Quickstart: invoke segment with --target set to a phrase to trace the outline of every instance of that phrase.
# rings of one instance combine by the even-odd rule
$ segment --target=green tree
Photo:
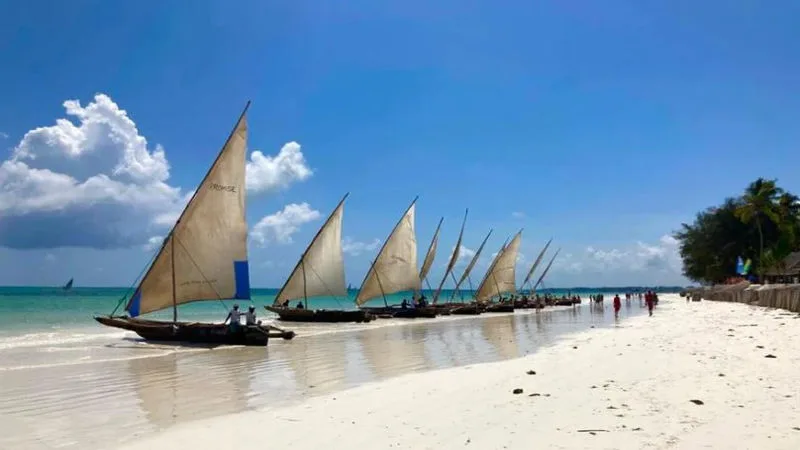
[[[675,235],[680,244],[680,252],[683,262],[685,275],[692,280],[708,283],[719,283],[733,275],[737,257],[753,258],[757,274],[762,275],[770,268],[780,268],[786,256],[800,247],[800,198],[778,187],[776,181],[760,178],[748,185],[741,197],[725,199],[723,204],[698,213],[693,223],[683,225]]]
[[[757,266],[759,275],[763,278],[763,271],[766,269],[762,263],[764,255],[764,224],[768,220],[775,224],[781,224],[781,219],[777,203],[778,198],[783,192],[776,184],[776,180],[767,180],[763,178],[759,178],[747,187],[736,212],[737,217],[745,224],[755,223],[759,238],[758,257],[758,262]]]

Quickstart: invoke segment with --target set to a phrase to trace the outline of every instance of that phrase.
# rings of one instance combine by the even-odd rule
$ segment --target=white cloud
[[[526,215],[524,212],[516,211],[511,213],[511,216],[516,219],[522,219],[526,217]]]
[[[459,265],[463,264],[466,265],[474,256],[477,251],[470,249],[466,247],[462,244],[461,246],[460,244],[459,255],[455,265]],[[444,264],[446,266],[453,254],[455,250],[455,245],[451,250],[451,252],[447,260]]]
[[[621,248],[600,249],[593,246],[588,246],[582,254],[561,253],[554,263],[552,271],[573,274],[601,274],[606,278],[625,277],[628,283],[636,283],[636,279],[665,279],[674,282],[680,281],[682,265],[679,253],[678,242],[671,235],[663,235],[656,244],[648,244],[640,242]]]
[[[6,139],[10,136],[7,133],[0,131],[0,139]]]
[[[55,125],[36,128],[27,132],[13,150],[10,158],[0,163],[0,245],[15,248],[51,248],[65,246],[101,248],[130,247],[148,242],[148,237],[172,225],[192,194],[169,184],[170,168],[164,149],[158,145],[151,147],[130,116],[106,95],[98,93],[85,107],[76,100],[64,101],[67,118],[57,119]],[[265,156],[260,152],[253,152],[247,170],[256,182],[248,180],[248,185],[258,192],[285,188],[292,183],[307,179],[311,174],[296,143],[289,143],[274,157]]]
[[[283,244],[288,244],[293,242],[292,235],[296,233],[303,224],[319,219],[321,216],[320,212],[311,208],[308,203],[295,204],[293,203],[285,206],[282,210],[270,215],[263,217],[251,230],[250,237],[256,242],[262,245],[272,242]]]
[[[164,236],[151,236],[147,241],[147,243],[142,247],[146,251],[151,252],[155,250],[160,247],[164,239]]]
[[[251,158],[246,167],[247,179],[247,190],[254,192],[272,192],[286,188],[295,182],[303,181],[309,178],[313,172],[307,165],[299,144],[295,142],[289,142],[283,146],[278,154],[274,157],[266,156],[260,151],[252,151]]]
[[[381,244],[381,240],[376,238],[370,242],[366,242],[354,241],[349,237],[345,237],[342,241],[342,251],[353,256],[357,256],[363,253],[376,251]]]
[[[56,261],[56,257],[55,255],[51,253],[47,253],[44,258],[46,262],[54,262]]]

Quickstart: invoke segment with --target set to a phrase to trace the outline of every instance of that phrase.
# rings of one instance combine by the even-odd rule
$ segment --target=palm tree
[[[762,225],[764,219],[770,220],[777,224],[781,222],[781,218],[776,203],[777,198],[784,192],[776,186],[776,180],[767,180],[763,178],[758,178],[747,187],[743,196],[741,205],[736,209],[736,214],[742,222],[749,224],[755,222],[759,237],[759,261],[758,268],[759,276],[763,277],[764,237]]]

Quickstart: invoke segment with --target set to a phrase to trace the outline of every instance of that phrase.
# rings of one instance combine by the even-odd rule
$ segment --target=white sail
[[[521,286],[524,287],[530,280],[535,270],[538,266],[552,241],[552,237],[540,252],[535,261],[528,272]]]
[[[543,280],[547,274],[555,259],[559,253],[560,251],[560,247],[555,253],[548,264],[536,283],[533,287],[533,289],[534,293],[536,289]]]
[[[468,277],[477,262],[480,255],[485,245],[493,230],[490,230],[478,249],[472,259],[468,265],[465,269],[461,277],[457,282],[450,299],[454,298],[456,293],[461,285]]]
[[[455,246],[452,254],[448,263],[446,270],[442,279],[434,294],[433,298],[432,303],[436,303],[440,294],[444,284],[448,276],[452,271],[460,255],[460,251],[466,219],[468,212],[468,208],[462,222],[462,226]]]
[[[276,297],[274,304],[279,305],[287,300],[302,299],[319,296],[346,296],[345,275],[341,242],[341,236],[343,217],[343,207],[346,194],[313,239]]]
[[[511,242],[504,246],[500,253],[498,254],[487,272],[476,293],[475,298],[478,301],[484,302],[489,300],[493,297],[501,295],[505,293],[516,293],[516,284],[515,280],[516,262],[521,241],[521,231],[514,236]]]
[[[442,217],[437,227],[433,238],[426,254],[419,276],[421,282],[426,278],[434,262],[438,244],[438,239],[441,226],[443,219]]]
[[[372,299],[403,291],[419,291],[420,281],[417,265],[417,247],[414,228],[415,204],[416,198],[387,239],[364,279],[355,301],[359,306]]]
[[[126,307],[131,317],[193,301],[237,298],[250,299],[247,253],[247,226],[245,216],[245,172],[247,137],[246,108],[206,176],[197,189],[163,244],[161,249]]]

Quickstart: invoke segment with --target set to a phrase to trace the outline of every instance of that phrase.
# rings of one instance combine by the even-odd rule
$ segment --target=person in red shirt
[[[616,294],[613,300],[613,304],[615,319],[618,318],[619,312],[621,308],[621,301],[619,296],[620,295]]]
[[[654,301],[654,294],[650,291],[648,291],[645,295],[645,300],[649,313],[650,317],[651,316],[653,315]]]

